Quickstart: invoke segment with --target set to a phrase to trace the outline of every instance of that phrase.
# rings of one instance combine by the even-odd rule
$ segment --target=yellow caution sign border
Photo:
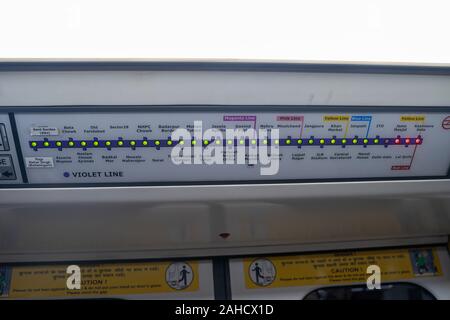
[[[290,287],[316,285],[342,285],[356,283],[365,283],[371,274],[366,272],[369,265],[378,265],[381,270],[381,279],[382,283],[426,277],[442,276],[443,272],[436,247],[425,246],[423,247],[354,250],[345,250],[336,252],[316,253],[306,253],[294,255],[278,255],[243,258],[243,264],[244,284],[247,289]],[[257,269],[254,267],[258,261]]]

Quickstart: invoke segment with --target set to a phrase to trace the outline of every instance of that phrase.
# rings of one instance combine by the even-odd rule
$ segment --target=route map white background
[[[0,58],[139,58],[162,59],[243,59],[288,60],[325,60],[350,61],[450,63],[450,43],[448,39],[450,28],[450,2],[445,0],[317,0],[313,1],[287,0],[131,0],[127,1],[105,0],[0,0]]]

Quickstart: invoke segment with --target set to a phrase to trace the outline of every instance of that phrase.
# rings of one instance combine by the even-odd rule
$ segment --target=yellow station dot
[[[209,143],[209,141],[208,140],[204,140],[203,143],[204,145],[208,145]]]
[[[303,143],[303,140],[302,139],[298,139],[297,141],[297,145],[298,143],[299,145]]]
[[[110,141],[106,141],[105,144],[106,146],[110,146],[111,144],[111,142]]]
[[[356,138],[352,140],[353,144],[357,144],[358,140]]]
[[[147,140],[143,140],[142,143],[143,146],[147,146],[148,145],[148,141]]]
[[[363,142],[365,144],[366,144],[370,141],[368,139],[364,139]]]
[[[252,145],[256,145],[257,142],[254,138],[251,142]]]
[[[31,146],[34,147],[38,146],[37,145],[37,143],[35,142],[31,142]]]
[[[133,146],[137,145],[136,144],[136,142],[134,141],[130,141],[130,145]]]
[[[61,147],[62,145],[63,144],[59,141],[58,141],[55,143],[57,147]]]
[[[379,139],[375,139],[372,141],[376,144],[380,143],[379,142]]]
[[[245,142],[244,140],[240,140],[239,142],[242,146]]]
[[[277,138],[274,142],[276,145],[279,144],[279,140]]]
[[[336,142],[335,138],[334,140],[333,138],[331,141],[331,144],[335,144]]]
[[[155,143],[156,146],[159,146],[160,145],[160,141],[158,140],[156,140]]]
[[[325,140],[324,139],[320,139],[320,144],[324,144],[325,142]]]
[[[174,143],[170,140],[168,140],[167,142],[167,146],[168,144],[169,146],[173,144]]]
[[[194,145],[196,145],[197,141],[196,140],[192,140],[191,144]]]
[[[314,142],[313,138],[312,140],[311,138],[308,142],[309,144],[313,144]]]
[[[264,139],[263,142],[264,145],[267,145],[268,141],[267,139]]]
[[[291,144],[291,140],[289,139],[287,139],[286,142],[286,144],[290,145]]]
[[[69,141],[68,144],[71,148],[72,147],[76,144],[72,141]]]
[[[342,139],[342,144],[346,144],[347,142],[347,140],[346,139]]]
[[[124,145],[123,144],[123,141],[120,140],[116,143],[120,146]]]
[[[81,143],[81,147],[82,145],[83,147],[87,145],[88,144],[84,141],[82,141]]]
[[[184,145],[184,140],[180,140],[179,143],[180,145]]]
[[[93,144],[94,148],[95,147],[99,146],[99,142],[98,141],[94,141]]]
[[[50,145],[49,142],[47,142],[47,141],[42,144],[46,147],[48,147]]]
[[[233,141],[232,140],[228,140],[227,142],[229,145],[233,144]]]
[[[222,144],[221,143],[221,141],[222,140],[219,139],[215,140],[215,143],[218,145]]]

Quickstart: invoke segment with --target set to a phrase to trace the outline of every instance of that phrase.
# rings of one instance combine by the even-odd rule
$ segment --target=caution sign
[[[348,121],[350,120],[350,116],[346,115],[327,115],[323,116],[323,122],[338,121]]]
[[[13,267],[0,267],[0,298],[31,298],[91,296],[113,296],[135,294],[166,293],[177,292],[193,292],[199,290],[198,271],[198,261],[188,262],[160,262],[116,264],[79,265],[80,275],[80,289],[71,289],[72,274],[68,273],[68,265],[21,266]]]
[[[365,251],[343,252],[328,254],[310,254],[290,256],[277,256],[261,258],[252,258],[244,259],[244,270],[245,284],[248,289],[266,287],[282,287],[316,285],[323,285],[342,284],[360,282],[365,283],[368,277],[367,268],[372,265],[377,265],[381,271],[381,281],[383,282],[427,276],[442,276],[440,263],[435,249],[429,248],[421,249],[396,249],[377,251]]]

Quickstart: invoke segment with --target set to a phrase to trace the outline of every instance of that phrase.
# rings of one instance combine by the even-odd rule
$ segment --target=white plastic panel
[[[341,112],[302,112],[298,111],[238,112],[209,111],[201,112],[100,112],[16,113],[18,129],[29,183],[108,183],[226,181],[326,179],[374,178],[446,176],[450,165],[450,148],[442,148],[450,144],[450,113],[440,111],[408,112],[408,108],[401,112],[371,112],[361,107],[359,111]],[[179,128],[189,130],[192,136],[184,136],[184,151],[200,157],[199,164],[189,157],[187,164],[175,164],[172,156],[175,149],[181,147],[178,140],[172,141],[173,130]],[[246,156],[260,154],[259,160],[254,156],[254,164],[248,159],[243,164],[236,164],[238,156],[234,154],[237,147],[244,148]],[[257,135],[260,129],[279,130],[279,136],[275,140],[270,134],[268,139]],[[220,136],[205,139],[200,135],[210,128],[218,129]],[[280,153],[279,162],[274,155],[269,162],[261,164],[262,154],[267,156],[276,151]],[[228,139],[227,129],[240,129],[241,133]],[[218,163],[208,164],[211,154],[220,154]],[[271,167],[270,173],[265,173],[260,167]],[[193,134],[194,126],[199,130],[200,136]],[[252,134],[245,134],[246,129],[255,129]],[[226,158],[232,158],[231,164],[226,163]]]

